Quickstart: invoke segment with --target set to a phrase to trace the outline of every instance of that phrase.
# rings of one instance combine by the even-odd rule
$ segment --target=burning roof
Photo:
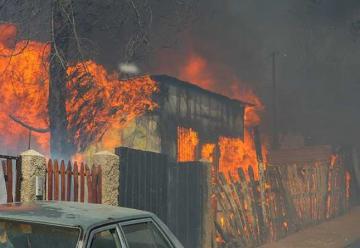
[[[238,99],[234,99],[226,96],[222,94],[217,93],[211,90],[201,87],[195,82],[187,82],[171,76],[167,75],[152,75],[151,78],[155,81],[160,84],[166,84],[171,85],[175,87],[181,88],[185,88],[192,91],[207,95],[212,98],[218,99],[219,101],[223,101],[235,104],[240,106],[238,107],[255,106],[255,103],[252,103],[244,101]]]

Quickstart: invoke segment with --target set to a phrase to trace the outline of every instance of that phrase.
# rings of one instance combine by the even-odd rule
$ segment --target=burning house
[[[162,76],[153,76],[152,79],[157,82],[160,90],[156,97],[158,108],[151,112],[137,118],[122,131],[122,145],[133,148],[167,154],[171,159],[181,161],[192,161],[210,158],[205,156],[206,150],[211,144],[215,152],[215,145],[221,137],[238,138],[243,139],[244,135],[244,111],[246,104],[242,102],[205,90],[197,86],[177,79],[169,76],[160,75]]]
[[[150,77],[158,84],[159,91],[154,98],[158,106],[155,110],[137,117],[121,131],[121,145],[126,147],[165,154],[173,161],[182,162],[205,160],[210,161],[226,174],[242,165],[246,171],[248,165],[257,165],[256,157],[251,138],[245,127],[245,109],[253,105],[242,101],[235,100],[199,87],[193,84],[165,75],[159,75]]]

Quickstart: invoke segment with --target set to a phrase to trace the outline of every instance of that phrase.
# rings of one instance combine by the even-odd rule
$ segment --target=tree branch
[[[46,129],[40,128],[36,128],[29,125],[25,123],[19,119],[14,116],[10,114],[9,113],[9,117],[14,121],[24,127],[32,131],[40,133],[46,133],[50,131],[50,128],[44,128]]]

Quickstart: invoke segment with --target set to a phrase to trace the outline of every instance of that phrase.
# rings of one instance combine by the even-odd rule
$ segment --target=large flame
[[[19,41],[13,47],[9,46],[12,42],[16,33],[16,27],[9,24],[0,25],[0,99],[0,150],[6,152],[16,152],[21,151],[27,148],[28,130],[19,125],[9,118],[9,114],[19,118],[23,121],[32,126],[44,128],[48,126],[47,104],[48,90],[48,65],[44,62],[43,58],[47,58],[49,50],[47,46],[41,43],[33,41]],[[49,134],[44,134],[32,133],[35,148],[44,151],[48,151],[49,138]]]
[[[258,164],[253,137],[250,131],[252,127],[259,125],[261,121],[260,113],[265,109],[261,101],[252,90],[242,83],[233,75],[229,69],[223,66],[208,62],[202,56],[191,50],[184,65],[180,67],[177,76],[183,80],[195,83],[201,87],[227,96],[231,98],[250,103],[245,109],[245,132],[243,140],[239,138],[221,137],[218,142],[220,153],[219,166],[219,170],[227,176],[230,172],[236,180],[237,176],[237,168],[242,167],[246,172],[249,166],[253,167],[257,179],[258,177]],[[212,154],[212,146],[207,146],[202,149],[202,158],[209,160],[213,158],[208,154]],[[227,74],[226,78],[221,79],[215,74],[222,70],[222,75]],[[266,155],[266,146],[263,144],[263,155]],[[227,87],[222,84],[224,80],[228,80]]]
[[[196,149],[199,142],[198,136],[197,132],[190,128],[179,127],[177,128],[178,142],[178,153],[177,155],[178,159],[176,159],[180,162],[195,161],[196,159]]]
[[[68,130],[73,137],[78,151],[82,151],[95,142],[101,142],[105,148],[114,148],[119,142],[116,136],[110,134],[125,125],[137,116],[156,107],[156,103],[152,101],[152,94],[158,90],[155,82],[147,76],[123,81],[119,80],[116,73],[109,74],[103,67],[92,61],[85,61],[68,67],[67,99],[66,104],[68,122],[69,122]],[[1,101],[0,110],[0,152],[19,152],[27,149],[29,131],[25,128],[12,120],[9,116],[14,116],[30,126],[38,128],[49,128],[48,111],[49,65],[49,58],[50,48],[48,44],[34,41],[21,41],[15,42],[16,26],[9,24],[2,24],[0,28],[0,97]],[[32,147],[48,155],[50,134],[32,132]]]

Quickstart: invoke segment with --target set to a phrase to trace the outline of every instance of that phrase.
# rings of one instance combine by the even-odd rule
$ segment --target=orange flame
[[[43,57],[47,58],[49,50],[47,46],[41,43],[33,41],[21,41],[16,43],[14,47],[9,47],[9,41],[13,39],[16,32],[15,26],[8,24],[0,25],[0,55],[0,97],[1,101],[0,110],[0,150],[7,152],[16,152],[25,150],[27,146],[28,131],[13,121],[9,117],[10,114],[20,118],[29,125],[42,128],[48,126],[47,108],[46,110],[48,92],[48,81],[47,64],[43,62]],[[33,133],[33,143],[35,143],[35,148],[47,153],[49,141],[49,134],[43,134]]]
[[[156,103],[152,101],[152,94],[158,90],[156,83],[147,76],[123,81],[119,80],[116,73],[108,74],[104,68],[92,61],[86,61],[68,67],[67,71],[69,78],[67,85],[68,96],[66,104],[68,122],[69,122],[68,130],[73,135],[78,151],[82,151],[95,142],[101,142],[104,148],[114,148],[120,141],[113,135],[108,135],[115,129],[119,129],[137,116],[142,114],[146,111],[156,108]],[[12,46],[16,32],[16,26],[9,24],[0,25],[0,97],[1,101],[0,110],[0,150],[6,152],[19,152],[27,149],[28,130],[11,120],[9,114],[15,116],[31,126],[42,128],[49,127],[47,104],[48,100],[49,76],[49,60],[50,48],[48,44],[32,41],[19,41]],[[49,155],[49,133],[44,134],[32,133],[32,147],[45,154]]]
[[[201,158],[204,160],[211,162],[211,163],[214,162],[214,156],[215,144],[204,144],[202,147],[201,154]]]
[[[136,117],[148,110],[152,110],[158,105],[152,100],[152,96],[158,89],[156,83],[148,76],[140,77],[123,81],[119,81],[117,73],[108,74],[103,66],[97,64],[92,61],[76,64],[75,66],[69,67],[67,71],[71,78],[68,84],[69,93],[67,105],[67,109],[69,129],[75,138],[75,143],[80,150],[86,149],[89,145],[100,141],[106,132],[116,129],[120,129]],[[107,139],[102,141],[103,148],[112,149],[119,145],[119,135],[105,136]]]
[[[347,169],[345,172],[345,190],[346,202],[348,202],[350,198],[351,190],[349,189],[351,189],[350,185],[351,187],[351,175],[349,171]]]
[[[195,161],[196,159],[196,149],[199,142],[197,132],[190,128],[178,127],[178,160],[180,162]]]
[[[265,109],[261,101],[252,90],[247,87],[242,83],[225,67],[213,64],[207,61],[200,55],[192,51],[188,57],[186,63],[179,69],[179,78],[191,82],[195,83],[201,87],[227,96],[245,102],[252,104],[245,108],[245,113],[244,117],[245,125],[245,129],[244,140],[239,138],[221,137],[218,142],[220,151],[219,168],[220,172],[222,172],[227,176],[229,172],[237,180],[237,168],[242,167],[246,173],[249,166],[253,167],[256,180],[258,177],[258,163],[253,138],[248,128],[261,124],[261,118],[260,113]],[[202,148],[202,158],[208,160],[211,149],[206,146]],[[228,77],[221,80],[217,78],[216,73],[220,71]],[[223,87],[222,82],[227,79],[230,83],[230,87]],[[263,153],[266,162],[266,156],[267,152],[265,143],[263,145]]]

